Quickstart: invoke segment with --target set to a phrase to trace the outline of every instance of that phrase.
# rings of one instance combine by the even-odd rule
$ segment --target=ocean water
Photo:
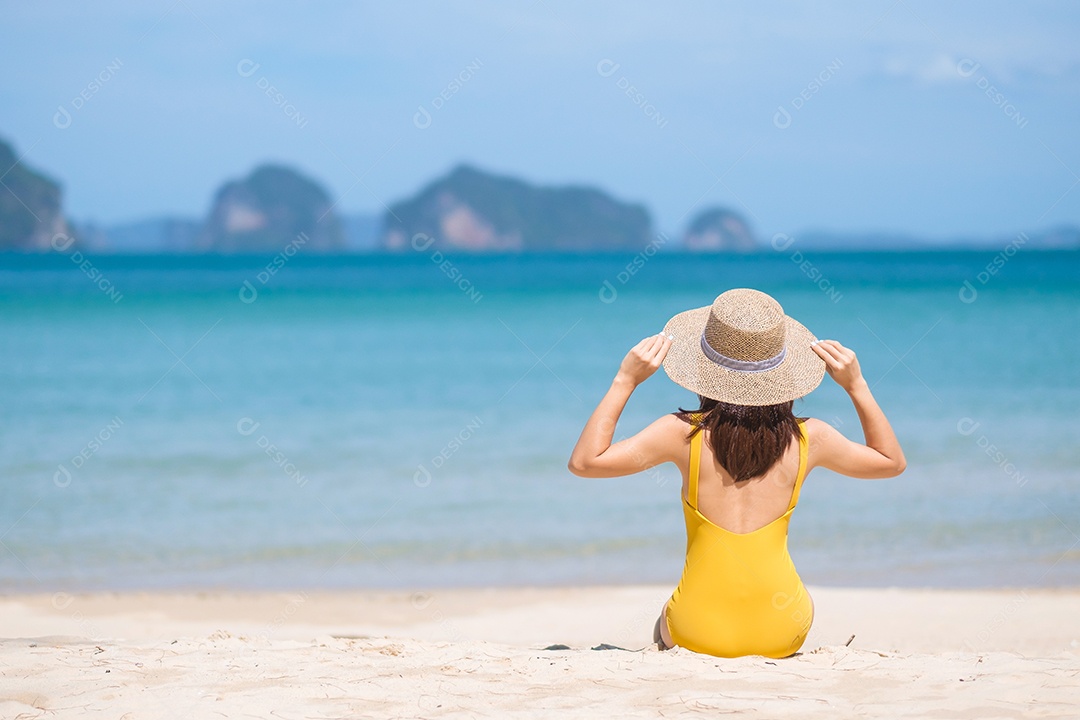
[[[747,286],[767,291],[813,332],[851,346],[904,445],[910,467],[899,479],[859,482],[816,469],[808,478],[789,531],[792,556],[808,584],[891,586],[1074,586],[1080,583],[1080,370],[1080,253],[1022,251],[998,258],[987,252],[803,254],[790,250],[753,256],[640,256],[388,257],[234,258],[5,256],[0,262],[0,592],[110,588],[279,588],[677,582],[684,542],[677,470],[670,466],[627,478],[584,481],[564,467],[571,448],[627,349],[681,310],[708,304],[725,288]],[[660,372],[635,392],[617,431],[621,437],[695,399]],[[828,379],[795,409],[833,423],[851,438],[862,438],[857,418],[844,393]]]

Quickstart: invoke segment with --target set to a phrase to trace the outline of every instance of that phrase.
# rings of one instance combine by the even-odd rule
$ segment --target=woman
[[[775,299],[756,290],[738,289],[722,293],[711,306],[683,312],[669,320],[662,334],[644,339],[625,356],[610,388],[587,423],[569,460],[569,470],[582,477],[612,477],[632,474],[669,461],[683,473],[682,502],[687,534],[686,560],[681,581],[661,613],[654,638],[663,649],[677,646],[721,657],[761,655],[777,658],[794,655],[804,642],[813,620],[813,604],[787,552],[787,528],[806,474],[817,466],[856,478],[887,478],[901,474],[907,463],[889,423],[862,376],[855,353],[833,340],[818,340],[803,326],[786,315]],[[663,416],[633,437],[611,444],[615,426],[632,391],[662,365],[672,380],[700,395],[700,408]],[[792,415],[792,402],[818,387],[826,371],[849,394],[862,425],[866,444],[853,443],[824,421]]]

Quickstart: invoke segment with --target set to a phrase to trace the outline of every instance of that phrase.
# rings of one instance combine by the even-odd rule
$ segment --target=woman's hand
[[[616,382],[625,382],[635,387],[650,377],[660,367],[671,345],[671,339],[661,333],[644,339],[628,352],[622,361],[618,372],[615,378]]]
[[[826,371],[848,394],[858,414],[864,437],[864,445],[847,439],[833,427],[819,420],[811,419],[806,422],[810,434],[810,467],[821,466],[844,475],[861,478],[884,478],[898,476],[906,467],[906,460],[902,449],[888,420],[874,398],[863,376],[855,353],[834,340],[819,340],[811,346],[826,363]]]
[[[814,351],[826,362],[826,370],[831,378],[846,391],[850,393],[861,385],[865,384],[855,352],[832,340],[819,340],[812,345]]]
[[[573,474],[584,477],[617,477],[641,472],[664,462],[677,461],[685,454],[685,423],[671,414],[665,415],[634,436],[612,443],[616,426],[628,400],[637,386],[657,371],[670,349],[671,339],[661,334],[644,339],[631,349],[623,360],[612,384],[588,420],[569,459],[568,468]]]

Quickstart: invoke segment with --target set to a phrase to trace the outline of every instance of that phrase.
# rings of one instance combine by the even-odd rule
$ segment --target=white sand
[[[108,717],[151,718],[271,717],[284,718],[439,717],[645,717],[740,714],[764,718],[911,717],[962,718],[1080,717],[1080,591],[943,591],[811,588],[817,612],[814,628],[800,656],[778,661],[757,657],[726,661],[679,650],[660,653],[649,644],[653,623],[670,587],[597,587],[593,588],[442,590],[412,593],[360,592],[35,595],[0,597],[0,655],[0,718]],[[571,646],[569,650],[543,650],[555,643]],[[625,649],[592,650],[603,643]]]

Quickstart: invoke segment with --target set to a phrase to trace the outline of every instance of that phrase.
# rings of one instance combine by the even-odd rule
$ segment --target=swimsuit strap
[[[699,469],[703,431],[699,430],[692,437],[690,441],[690,463],[688,477],[689,477],[687,502],[696,510],[698,502],[698,489]]]
[[[697,431],[690,440],[690,449],[687,502],[693,509],[697,510],[698,498],[699,471],[703,431]],[[792,510],[797,504],[801,488],[806,475],[808,452],[808,439],[806,435],[805,425],[803,421],[799,421],[799,463],[796,481],[787,511]]]
[[[791,499],[788,507],[788,511],[792,510],[796,505],[798,501],[800,492],[806,473],[808,453],[808,440],[806,434],[805,425],[803,421],[798,421],[799,431],[799,463],[797,476]]]

